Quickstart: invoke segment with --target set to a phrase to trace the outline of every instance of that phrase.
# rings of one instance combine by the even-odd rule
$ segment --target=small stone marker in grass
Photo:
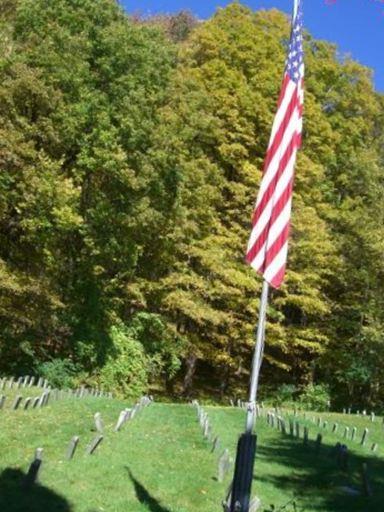
[[[31,387],[33,386],[35,381],[35,377],[33,376],[31,376],[28,386]]]
[[[220,440],[218,436],[217,435],[214,439],[212,446],[211,453],[213,453],[217,450],[220,445]]]
[[[225,449],[221,456],[220,457],[218,463],[218,480],[221,484],[224,480],[225,476],[229,470],[230,468],[230,461],[228,449]]]
[[[11,377],[8,382],[8,388],[11,389],[12,389],[13,384],[14,380],[14,377]]]
[[[96,412],[94,416],[94,420],[96,429],[99,433],[103,433],[104,427],[100,412]]]
[[[261,505],[261,501],[258,497],[254,497],[256,498],[253,498],[250,504],[249,508],[249,512],[256,512],[260,509]]]
[[[315,450],[317,456],[320,452],[322,440],[322,435],[319,433],[317,436],[315,444]]]
[[[31,397],[27,397],[24,404],[24,410],[27,410],[30,404],[32,399]]]
[[[368,472],[368,468],[366,462],[362,464],[361,474],[362,480],[363,492],[366,497],[371,497],[372,495],[372,491],[369,478]]]
[[[79,438],[78,436],[74,436],[71,440],[68,446],[66,457],[68,461],[72,459],[74,455],[79,442]]]
[[[325,421],[323,423],[323,428],[326,429],[327,429],[328,423],[329,422]]]
[[[372,452],[376,452],[378,448],[378,444],[377,443],[373,443],[371,449]]]
[[[117,422],[114,430],[115,432],[119,432],[126,420],[126,410],[122,410],[124,411],[121,411]]]
[[[321,419],[319,416],[317,419],[317,426],[320,427],[321,423]]]
[[[290,435],[293,436],[294,434],[294,424],[292,419],[289,419],[289,425]]]
[[[332,429],[332,433],[336,433],[338,429],[338,424],[336,423],[335,422]]]
[[[346,439],[348,438],[349,432],[349,427],[346,426],[344,429],[344,431],[343,438]]]
[[[40,399],[41,399],[40,397],[36,397],[33,402],[33,408],[38,408],[36,407],[40,406]]]
[[[28,489],[29,488],[37,481],[39,472],[42,462],[42,456],[43,450],[42,448],[38,448],[35,453],[35,457],[29,468],[28,472],[25,477],[23,482],[23,486]]]
[[[23,397],[21,395],[17,395],[15,398],[15,399],[12,406],[12,410],[17,410],[21,402]]]
[[[103,435],[99,435],[95,437],[87,448],[87,453],[88,455],[92,455],[101,443],[103,439]]]
[[[300,436],[300,425],[298,421],[296,421],[295,424],[295,433],[297,438],[301,437]]]
[[[308,431],[308,427],[305,426],[304,429],[303,442],[305,446],[308,444],[308,436],[309,432]]]
[[[30,378],[30,376],[25,376],[22,382],[22,384],[24,388],[26,387],[28,382]]]
[[[375,414],[373,411],[371,414],[371,422],[374,422],[375,420]]]
[[[352,429],[351,435],[351,439],[352,441],[356,439],[355,438],[357,433],[357,429],[358,428],[354,427]]]
[[[365,428],[363,433],[361,441],[361,445],[364,446],[367,440],[367,439],[369,432],[368,428]]]
[[[4,406],[6,398],[6,396],[2,395],[0,397],[0,408],[1,410]]]
[[[37,387],[42,387],[43,383],[43,378],[41,377],[39,377],[37,385]]]

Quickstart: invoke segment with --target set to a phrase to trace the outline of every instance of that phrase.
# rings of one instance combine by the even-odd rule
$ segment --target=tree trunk
[[[182,392],[184,396],[189,396],[191,392],[192,389],[193,379],[196,369],[197,357],[195,354],[189,354],[186,360],[186,372],[184,378]]]

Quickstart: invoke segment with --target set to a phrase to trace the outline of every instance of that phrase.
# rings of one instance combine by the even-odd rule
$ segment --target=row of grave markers
[[[121,412],[114,428],[114,432],[119,432],[125,423],[132,420],[144,408],[149,406],[153,401],[153,397],[142,396],[132,409],[125,409]],[[34,458],[25,477],[23,484],[25,487],[29,487],[37,481],[42,462],[43,448],[37,448],[35,454]],[[100,413],[95,413],[94,418],[95,427],[97,434],[86,447],[85,452],[88,455],[92,455],[101,444],[104,438],[104,425]],[[70,441],[67,448],[66,455],[66,460],[72,460],[80,443],[80,436],[73,436]]]
[[[107,394],[97,390],[89,390],[84,388],[84,391],[80,388],[76,390],[60,390],[56,389],[52,390],[49,388],[44,388],[46,389],[40,396],[34,397],[26,397],[23,403],[24,396],[20,395],[16,395],[10,409],[13,410],[23,409],[23,410],[40,408],[47,405],[52,398],[54,401],[70,398],[101,397],[106,398],[112,398],[112,394],[107,392]],[[0,395],[0,410],[4,408],[7,399],[7,395]]]
[[[218,436],[214,436],[212,428],[210,424],[208,415],[200,405],[196,399],[191,404],[196,408],[199,424],[202,429],[204,438],[209,442],[212,443],[211,454],[219,450],[221,444]],[[221,484],[225,479],[226,475],[231,471],[234,461],[229,455],[229,451],[226,447],[222,452],[218,460],[218,468],[217,479]],[[222,502],[224,512],[229,512],[229,507],[231,499],[232,487],[232,483],[231,483],[226,494],[226,499]],[[261,504],[261,503],[258,497],[254,497],[251,502],[249,508],[249,512],[257,512]]]
[[[337,442],[332,453],[336,460],[338,467],[343,471],[348,471],[349,454],[347,445]],[[269,411],[266,416],[267,423],[271,428],[275,427],[284,434],[287,435],[288,431],[285,419],[281,416]],[[367,463],[363,462],[361,469],[361,474],[363,490],[364,495],[368,497],[372,495],[372,490],[369,479]],[[288,421],[289,429],[289,435],[292,437],[300,438],[301,425],[298,420],[295,420],[290,417]],[[316,455],[319,455],[322,443],[322,434],[318,432],[315,442],[315,451]],[[303,443],[306,447],[309,442],[309,426],[303,426]],[[360,442],[361,446],[365,444],[368,434],[368,429],[365,428]],[[322,424],[318,422],[317,426],[325,428],[327,427],[327,421]],[[335,423],[332,430],[333,434],[337,432],[337,424]],[[344,429],[344,439],[347,439],[348,428],[347,426],[345,431]],[[372,447],[372,451],[376,451],[378,445],[374,444]]]
[[[11,389],[17,389],[30,387],[34,386],[46,389],[49,385],[48,380],[41,377],[37,378],[34,376],[24,376],[17,379],[14,377],[9,377],[11,378],[4,377],[0,379],[0,390]]]

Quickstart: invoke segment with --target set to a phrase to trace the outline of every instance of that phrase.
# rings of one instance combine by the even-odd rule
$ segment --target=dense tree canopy
[[[252,211],[281,82],[290,21],[277,10],[253,12],[237,3],[220,10],[209,20],[199,24],[189,13],[145,19],[130,18],[111,0],[9,0],[1,4],[0,51],[0,370],[5,373],[50,372],[84,382],[91,381],[127,395],[149,386],[161,393],[208,393],[220,397],[246,393],[261,280],[243,261]],[[373,89],[370,71],[348,58],[340,58],[334,45],[306,36],[306,85],[304,143],[297,164],[288,271],[284,286],[271,294],[263,380],[263,389],[270,390],[287,383],[302,388],[310,384],[328,384],[334,403],[384,405],[382,354],[384,350],[384,212],[383,205],[384,185],[384,98]]]

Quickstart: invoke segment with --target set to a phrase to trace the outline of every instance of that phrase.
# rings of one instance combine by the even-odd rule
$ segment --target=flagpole
[[[255,411],[258,388],[260,371],[262,362],[264,347],[265,331],[266,315],[268,303],[269,287],[268,282],[264,279],[261,293],[258,324],[256,334],[256,343],[253,356],[251,378],[246,423],[246,433],[251,434],[254,430],[256,418],[255,415]]]

